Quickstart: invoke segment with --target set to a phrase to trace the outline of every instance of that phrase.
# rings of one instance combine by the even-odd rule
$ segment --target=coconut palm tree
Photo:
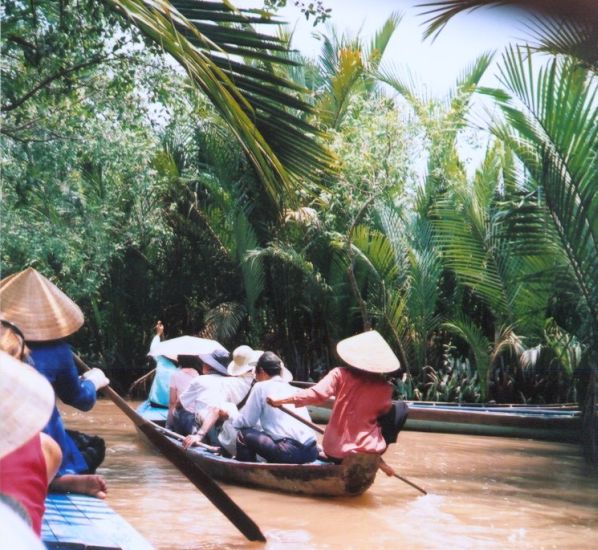
[[[204,92],[233,131],[271,195],[280,199],[281,192],[288,191],[294,177],[318,178],[318,173],[329,171],[330,157],[317,141],[318,131],[298,115],[311,109],[300,97],[302,89],[290,81],[277,75],[272,67],[293,63],[284,55],[287,49],[283,42],[276,37],[257,32],[252,25],[270,22],[249,10],[238,11],[228,2],[217,3],[191,2],[187,0],[151,2],[147,0],[106,0],[118,11],[122,13],[147,36],[156,41],[181,64],[196,85]]]

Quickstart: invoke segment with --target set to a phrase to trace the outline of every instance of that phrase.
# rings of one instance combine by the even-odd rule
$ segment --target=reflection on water
[[[106,459],[100,471],[109,482],[108,503],[159,549],[328,549],[397,548],[402,545],[417,548],[595,548],[598,531],[598,473],[587,470],[576,445],[502,438],[409,432],[403,432],[384,458],[405,476],[430,492],[425,496],[398,480],[380,473],[369,492],[357,498],[330,499],[295,496],[222,484],[230,497],[254,519],[269,540],[267,544],[248,542],[209,501],[168,462],[139,439],[131,422],[109,401],[101,400],[89,414],[63,406],[67,426],[104,437],[108,447]]]

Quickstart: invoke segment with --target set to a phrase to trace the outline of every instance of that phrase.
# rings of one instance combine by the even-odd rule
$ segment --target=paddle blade
[[[186,476],[237,528],[249,541],[266,541],[265,537],[255,522],[221,489],[219,485],[188,457],[184,450],[164,436],[156,432],[152,425],[143,424],[138,427],[150,441],[159,449],[162,454]]]

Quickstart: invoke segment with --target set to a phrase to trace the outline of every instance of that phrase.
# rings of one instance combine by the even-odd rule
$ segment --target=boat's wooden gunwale
[[[379,462],[379,455],[353,455],[339,465],[319,462],[300,465],[294,464],[255,463],[241,462],[212,454],[198,447],[187,450],[189,458],[196,463],[208,474],[221,481],[258,488],[312,496],[356,496],[366,491],[372,484],[375,478]],[[180,442],[155,429],[162,437],[166,437],[179,446]],[[144,433],[138,433],[147,441]]]

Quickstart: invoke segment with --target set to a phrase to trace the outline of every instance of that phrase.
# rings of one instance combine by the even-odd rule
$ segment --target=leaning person
[[[237,416],[231,419],[233,427],[238,430],[236,459],[240,461],[255,462],[258,455],[268,462],[275,463],[300,464],[312,462],[318,458],[318,448],[314,431],[296,419],[277,409],[269,406],[266,401],[268,397],[282,400],[290,398],[297,390],[282,378],[282,360],[272,352],[263,352],[256,365],[255,375],[257,382],[253,387],[246,404]],[[309,413],[306,408],[300,407],[294,411],[310,423]]]
[[[309,389],[301,390],[291,396],[281,398],[272,393],[269,402],[273,407],[289,404],[304,406],[321,403],[332,397],[335,398],[330,420],[325,430],[322,443],[325,454],[332,462],[341,462],[343,458],[352,453],[371,453],[381,455],[387,448],[377,419],[391,409],[393,388],[383,375],[399,370],[400,363],[382,336],[376,331],[369,331],[340,341],[337,346],[337,353],[348,366],[334,368],[319,382]],[[380,467],[389,475],[393,474],[386,470],[384,465]]]
[[[204,378],[194,382],[194,398],[192,406],[186,395],[183,399],[187,406],[193,408],[199,428],[197,433],[188,435],[183,444],[185,448],[201,441],[208,436],[210,443],[220,444],[227,453],[233,457],[236,452],[236,444],[237,432],[232,426],[228,418],[236,416],[239,410],[244,404],[248,398],[252,387],[255,381],[254,372],[257,361],[263,352],[255,350],[246,345],[237,347],[233,352],[232,359],[223,373],[219,363],[212,363],[212,368],[227,376],[216,376],[211,382],[209,378]],[[204,363],[208,369],[213,356],[203,356]],[[216,352],[214,358],[219,356],[223,359],[229,355]]]
[[[100,369],[94,368],[79,378],[70,347],[64,339],[78,330],[84,322],[83,314],[77,305],[45,277],[31,267],[21,272],[7,277],[0,282],[0,306],[4,317],[17,324],[23,332],[31,352],[30,357],[36,369],[48,379],[58,397],[65,403],[83,411],[88,411],[96,404],[97,390],[108,385],[109,381]],[[59,444],[62,455],[62,461],[58,472],[50,487],[52,491],[85,493],[100,498],[106,498],[107,485],[103,477],[92,473],[82,454],[66,431],[59,411],[55,405],[51,418],[43,431]]]
[[[230,360],[230,353],[223,349],[218,349],[209,354],[200,354],[201,367],[200,376],[192,380],[188,387],[180,396],[174,411],[174,430],[181,435],[187,436],[195,434],[198,426],[204,422],[208,407],[214,403],[219,403],[226,399],[223,382],[227,374],[227,366]],[[195,443],[195,439],[189,439],[183,444],[187,447]],[[207,431],[201,434],[200,440],[207,436]]]

